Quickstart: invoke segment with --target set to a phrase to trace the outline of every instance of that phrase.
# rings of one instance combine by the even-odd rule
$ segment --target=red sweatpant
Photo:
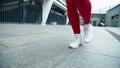
[[[66,0],[67,6],[68,17],[73,30],[74,34],[80,34],[80,22],[79,18],[80,20],[80,15],[81,15],[84,21],[84,24],[89,24],[90,23],[91,9],[91,4],[89,0]]]

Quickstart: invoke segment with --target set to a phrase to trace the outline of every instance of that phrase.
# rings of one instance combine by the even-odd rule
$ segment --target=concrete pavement
[[[21,24],[0,24],[0,68],[120,68],[120,41],[117,39],[106,30],[107,28],[94,27],[94,36],[93,40],[89,43],[79,47],[78,49],[72,49],[68,48],[68,45],[73,39],[74,38],[72,30],[70,26],[63,25],[55,26],[49,25],[45,26],[29,24],[19,25]],[[82,31],[83,33],[83,29],[81,26]]]

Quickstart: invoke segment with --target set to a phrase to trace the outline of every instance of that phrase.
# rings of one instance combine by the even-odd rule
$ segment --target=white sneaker
[[[81,34],[75,34],[75,40],[69,44],[69,47],[72,48],[78,48],[81,44],[82,46],[82,38]]]
[[[91,41],[93,37],[93,33],[92,35],[93,30],[93,26],[90,24],[86,24],[88,25],[84,25],[84,42],[87,43]]]

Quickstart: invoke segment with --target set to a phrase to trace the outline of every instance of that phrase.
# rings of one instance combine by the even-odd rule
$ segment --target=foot
[[[91,41],[93,37],[92,30],[93,32],[93,26],[90,24],[86,24],[88,25],[84,25],[84,42],[87,43]]]
[[[78,48],[81,44],[82,46],[82,38],[80,34],[75,34],[75,40],[69,44],[69,47],[72,48]]]

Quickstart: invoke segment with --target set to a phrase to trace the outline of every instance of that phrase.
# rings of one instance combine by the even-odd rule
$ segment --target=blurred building
[[[105,23],[105,14],[101,14],[93,13],[91,15],[91,19],[90,23],[94,26],[98,26],[99,23],[101,23],[101,21]],[[80,17],[80,24],[83,25],[84,25],[84,22],[82,17]]]
[[[32,23],[41,24],[43,25],[55,23],[58,24],[66,24],[66,20],[67,18],[65,14],[66,13],[66,9],[65,0],[1,0],[0,5],[1,6],[0,9],[0,23]]]
[[[109,26],[116,27],[120,27],[120,4],[118,4],[118,5],[107,11],[106,18],[106,24]]]
[[[104,22],[105,24],[105,14],[97,14],[93,13],[91,16],[91,24],[94,26],[98,26],[99,23]]]
[[[0,3],[0,23],[18,23],[22,24],[26,23],[41,24],[43,25],[50,24],[56,25],[59,24],[61,25],[70,24],[68,19],[67,16],[66,9],[67,11],[65,0],[1,0]],[[108,10],[106,14],[96,13],[98,14],[92,13],[91,18],[91,24],[95,26],[97,26],[101,21],[108,25],[109,26],[120,27],[120,4],[116,6],[109,10]],[[81,16],[80,18],[80,23],[83,24],[84,22]]]

